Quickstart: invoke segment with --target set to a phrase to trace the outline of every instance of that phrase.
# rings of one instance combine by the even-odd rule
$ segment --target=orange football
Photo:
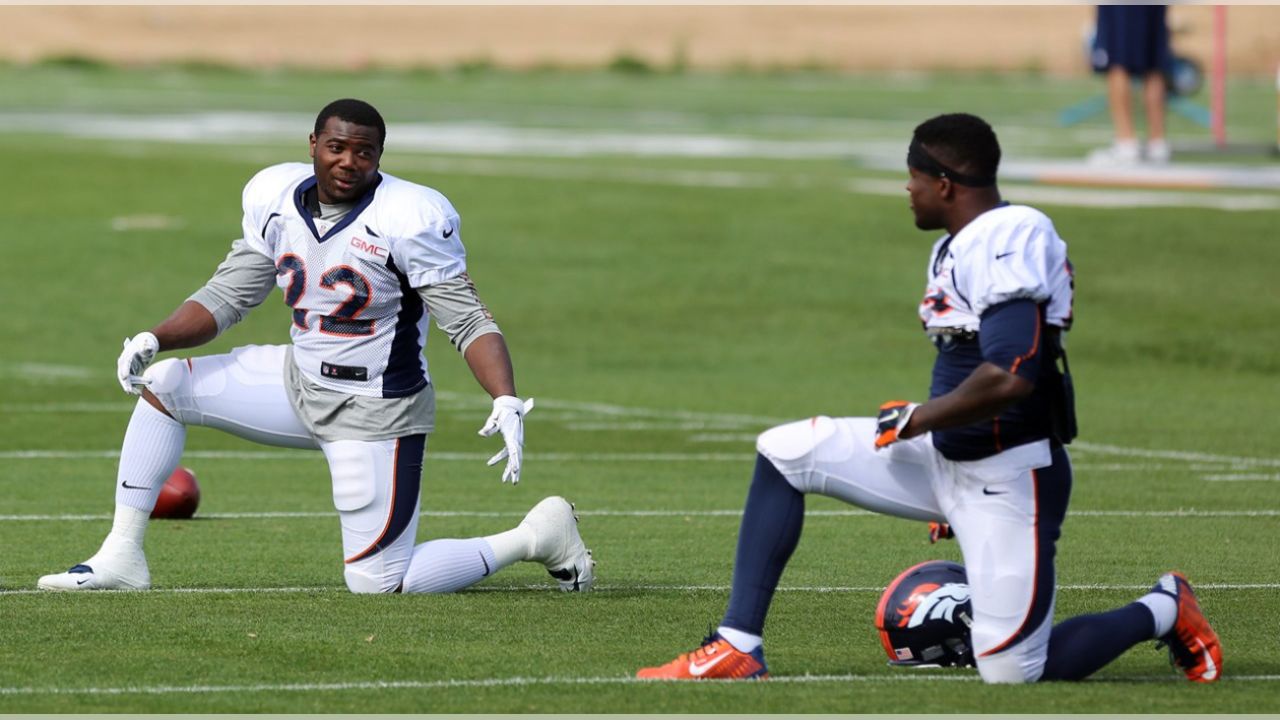
[[[200,490],[193,472],[185,467],[178,467],[166,481],[162,487],[155,506],[151,514],[151,518],[182,519],[191,518],[196,511],[200,498]]]

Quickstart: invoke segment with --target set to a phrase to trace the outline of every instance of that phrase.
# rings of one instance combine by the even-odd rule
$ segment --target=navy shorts
[[[1091,60],[1094,70],[1101,72],[1117,66],[1123,68],[1131,75],[1137,76],[1164,71],[1170,63],[1169,35],[1166,23],[1166,7],[1161,5],[1099,5],[1098,9],[1095,40]]]

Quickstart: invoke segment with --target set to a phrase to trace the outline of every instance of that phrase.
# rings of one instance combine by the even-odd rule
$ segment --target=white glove
[[[136,395],[141,394],[141,389],[151,381],[141,375],[154,359],[159,350],[158,339],[151,332],[143,332],[133,337],[124,339],[123,350],[117,361],[117,377],[125,392]]]
[[[502,481],[518,484],[520,477],[523,443],[523,416],[529,413],[534,406],[533,398],[523,401],[516,397],[503,395],[494,399],[492,412],[478,434],[484,437],[489,437],[500,431],[505,444],[504,448],[487,461],[487,465],[492,466],[506,458],[507,464],[502,476]]]

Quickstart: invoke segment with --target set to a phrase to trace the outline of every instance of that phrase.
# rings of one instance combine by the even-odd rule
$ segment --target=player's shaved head
[[[978,187],[994,185],[1001,156],[999,144],[993,129],[979,117],[964,112],[935,116],[916,127],[908,155],[908,166],[936,177],[948,177],[957,184]]]
[[[361,100],[348,98],[333,101],[324,107],[317,116],[314,131],[317,136],[321,134],[330,118],[336,118],[349,123],[378,129],[379,147],[385,144],[386,130],[385,123],[379,112],[370,104]]]

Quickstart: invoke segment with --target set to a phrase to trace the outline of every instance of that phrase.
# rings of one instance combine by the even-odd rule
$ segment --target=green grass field
[[[446,152],[397,148],[397,127],[422,122],[554,132],[557,141],[614,132],[671,142],[673,137],[880,144],[901,155],[914,124],[934,113],[963,108],[991,118],[1011,157],[1076,157],[1108,137],[1104,118],[1065,131],[1053,126],[1056,110],[1099,90],[1093,83],[1028,77],[631,76],[602,73],[321,75],[0,67],[0,118],[21,130],[0,135],[10,280],[0,360],[0,619],[0,712],[583,713],[1213,713],[1280,712],[1279,456],[1275,442],[1280,375],[1275,211],[1232,212],[1196,207],[1091,207],[1082,202],[1041,203],[1068,242],[1077,272],[1076,326],[1069,337],[1082,427],[1072,508],[1059,549],[1058,618],[1108,609],[1137,597],[1167,568],[1191,577],[1226,647],[1224,682],[1199,687],[1179,678],[1151,645],[1138,646],[1087,683],[987,688],[969,671],[904,672],[887,667],[871,620],[880,588],[912,562],[960,556],[954,544],[928,545],[925,527],[810,497],[804,535],[768,619],[769,683],[676,685],[632,682],[635,669],[692,648],[723,611],[756,433],[778,422],[815,414],[868,415],[887,398],[925,396],[932,351],[914,319],[931,235],[914,230],[905,197],[850,191],[849,180],[902,181],[902,176],[836,155],[506,152],[499,148]],[[309,115],[337,94],[361,95],[383,109],[390,127],[384,170],[441,189],[462,212],[472,274],[512,345],[521,393],[535,397],[522,484],[506,487],[484,462],[497,445],[476,436],[489,402],[438,331],[427,349],[441,405],[424,472],[422,538],[484,535],[511,527],[542,496],[559,493],[578,503],[582,532],[598,561],[598,593],[561,595],[538,565],[521,565],[456,596],[352,596],[345,591],[326,468],[318,454],[261,448],[202,428],[191,431],[183,464],[197,471],[205,495],[196,520],[154,522],[146,540],[154,591],[61,596],[34,592],[36,578],[87,558],[110,527],[116,453],[131,406],[112,376],[121,338],[155,324],[205,280],[239,230],[240,187],[263,164],[304,157]],[[237,116],[231,137],[140,139],[19,122],[25,116],[146,116],[211,112],[279,113],[297,125],[293,142],[260,134],[262,115]],[[287,341],[288,312],[277,296],[208,349]],[[1267,85],[1241,82],[1236,137],[1267,140]],[[1204,132],[1175,121],[1175,140]]]

